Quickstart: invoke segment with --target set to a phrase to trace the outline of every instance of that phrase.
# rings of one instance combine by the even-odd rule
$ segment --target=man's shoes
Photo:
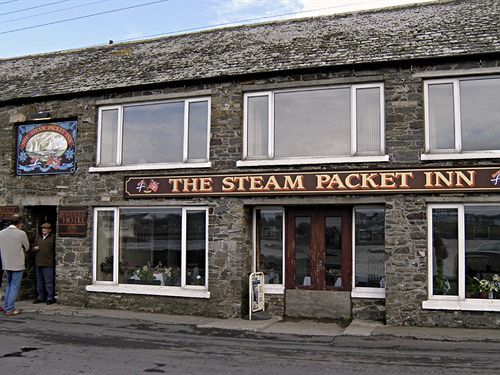
[[[0,312],[4,312],[5,311],[3,307],[0,306]]]
[[[41,300],[37,299],[33,301],[33,304],[37,304],[42,303],[47,301],[45,300]]]
[[[14,309],[5,313],[7,317],[9,317],[13,316],[20,315],[22,311],[21,309],[14,308]]]
[[[54,299],[50,300],[47,300],[46,304],[49,305],[57,303],[56,302],[56,300]]]

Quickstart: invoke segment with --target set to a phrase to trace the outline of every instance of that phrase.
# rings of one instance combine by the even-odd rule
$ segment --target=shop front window
[[[354,207],[354,273],[354,282],[352,295],[355,297],[385,297],[385,213],[383,207],[366,207]]]
[[[278,291],[283,289],[283,263],[283,254],[284,250],[283,233],[283,208],[260,208],[255,210],[255,236],[254,240],[255,248],[255,260],[256,270],[264,273],[264,278],[267,290],[270,291],[274,289]]]
[[[429,242],[429,300],[423,303],[424,307],[431,308],[496,311],[500,311],[500,205],[430,205]]]
[[[203,289],[207,288],[207,209],[193,208],[124,208],[104,209],[98,208],[95,215],[96,233],[94,237],[95,245],[95,282],[111,282],[118,285],[132,285]]]

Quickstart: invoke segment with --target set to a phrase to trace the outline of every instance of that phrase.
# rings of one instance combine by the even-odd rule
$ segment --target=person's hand
[[[32,248],[36,251],[40,250],[39,249],[39,246],[35,246]]]

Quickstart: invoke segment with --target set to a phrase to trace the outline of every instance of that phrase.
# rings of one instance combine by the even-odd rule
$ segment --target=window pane
[[[97,260],[96,264],[98,265],[96,275],[96,281],[113,281],[113,254],[114,232],[114,211],[97,211],[97,228],[94,229],[97,231],[97,241],[96,245],[97,253],[96,251]]]
[[[205,285],[206,255],[206,211],[193,211],[189,210],[187,213],[187,222],[186,263],[187,261],[186,269],[187,273],[186,278],[186,285]]]
[[[311,286],[311,222],[310,217],[295,217],[295,247],[296,255],[295,253],[296,267],[295,284],[298,285]]]
[[[381,137],[380,114],[380,89],[377,88],[356,89],[356,120],[357,142],[357,154],[380,154],[381,150]]]
[[[101,122],[100,155],[100,166],[108,166],[117,164],[117,147],[118,119],[118,112],[117,108],[112,110],[105,110],[101,112]]]
[[[121,261],[126,269],[119,281],[128,283],[154,285],[171,285],[180,286],[181,252],[181,221],[182,209],[152,208],[150,209],[121,209],[120,214],[120,243]]]
[[[342,268],[341,246],[342,242],[341,237],[341,217],[332,217],[325,217],[325,280],[326,286],[342,288],[342,280],[341,276]]]
[[[355,211],[355,287],[364,287],[385,288],[385,213],[383,208],[357,208]]]
[[[463,151],[492,150],[500,150],[500,78],[488,79],[466,80],[460,82],[462,146]]]
[[[204,101],[202,102],[194,102],[189,104],[188,147],[188,159],[207,160],[207,154],[208,142],[207,138],[208,134],[208,101]]]
[[[458,295],[458,209],[433,209],[432,213],[433,239],[433,295]]]
[[[455,149],[454,107],[453,100],[453,83],[448,83],[446,84],[432,84],[428,86],[429,121],[430,143],[430,150],[451,149]]]
[[[133,106],[124,107],[123,144],[123,165],[165,162],[181,162],[183,158],[184,102],[177,102],[175,103],[166,103],[149,105]]]
[[[350,155],[351,134],[350,117],[350,88],[335,89],[277,93],[275,97],[275,157],[314,157],[344,155]]]
[[[473,298],[489,298],[500,299],[500,294],[495,291],[488,293],[488,285],[500,287],[500,280],[495,280],[495,275],[500,275],[500,206],[477,206],[475,207],[465,207],[465,249],[466,275],[465,279],[466,285],[466,297]],[[480,288],[480,281],[484,288]]]
[[[260,157],[268,155],[268,113],[269,109],[268,104],[268,96],[260,96],[256,97],[247,97],[247,139],[248,137],[247,146],[247,153],[249,157]]]
[[[256,231],[257,235],[256,242],[256,247],[257,271],[264,272],[265,284],[283,284],[283,276],[282,272],[283,268],[283,214],[282,210],[263,209],[256,212]]]

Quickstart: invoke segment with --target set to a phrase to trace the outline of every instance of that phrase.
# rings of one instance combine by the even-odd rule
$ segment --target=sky
[[[224,27],[282,19],[314,16],[413,3],[431,2],[436,0],[0,0],[0,58],[6,58],[108,44],[111,40],[116,43],[195,31],[217,27]]]

